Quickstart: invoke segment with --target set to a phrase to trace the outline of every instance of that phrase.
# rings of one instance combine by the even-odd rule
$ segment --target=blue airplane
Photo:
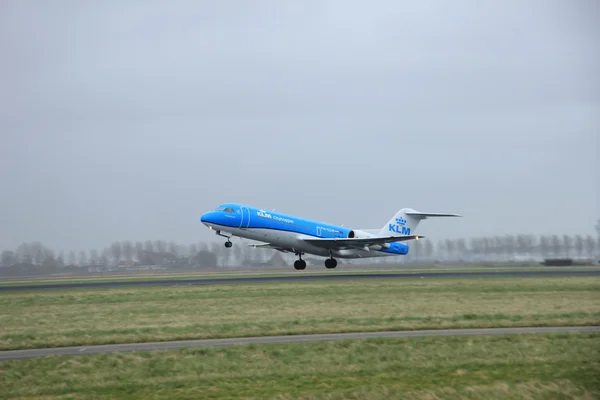
[[[229,238],[233,236],[255,240],[263,243],[248,245],[253,247],[273,249],[286,253],[293,253],[299,257],[294,264],[295,270],[305,270],[306,262],[302,259],[302,255],[309,254],[326,257],[325,267],[331,269],[337,266],[336,257],[348,259],[405,255],[409,252],[409,245],[400,242],[425,238],[415,234],[415,230],[420,221],[430,217],[458,217],[462,215],[443,213],[424,213],[408,208],[403,208],[380,229],[354,229],[276,212],[236,203],[225,203],[201,216],[200,221],[218,235],[227,238],[225,245],[228,249],[233,245]]]

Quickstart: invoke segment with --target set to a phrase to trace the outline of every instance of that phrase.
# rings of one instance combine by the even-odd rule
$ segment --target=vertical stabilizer
[[[416,235],[416,229],[421,220],[432,217],[460,217],[462,215],[445,213],[424,213],[408,208],[403,208],[395,214],[393,218],[385,225],[382,228],[379,233],[379,236],[397,236]]]

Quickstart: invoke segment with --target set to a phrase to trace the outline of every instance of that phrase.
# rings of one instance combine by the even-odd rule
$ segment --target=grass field
[[[600,398],[600,334],[552,334],[548,335],[519,335],[480,337],[385,339],[286,345],[264,345],[221,348],[203,348],[190,350],[70,357],[53,357],[42,359],[5,362],[0,364],[0,399],[174,399],[319,399],[357,399],[365,400],[410,399],[591,399]]]
[[[284,283],[179,287],[152,287],[86,290],[13,292],[0,293],[0,350],[8,349],[223,337],[386,330],[487,327],[573,325],[600,325],[600,277],[569,277],[565,278],[522,278],[411,280],[400,279],[359,281]]]

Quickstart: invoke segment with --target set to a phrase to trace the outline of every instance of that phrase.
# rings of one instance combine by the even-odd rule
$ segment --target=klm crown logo
[[[411,229],[405,226],[407,221],[403,218],[401,217],[397,217],[399,218],[395,218],[395,220],[396,224],[394,224],[390,223],[388,228],[390,232],[399,233],[397,234],[406,235],[410,235]]]

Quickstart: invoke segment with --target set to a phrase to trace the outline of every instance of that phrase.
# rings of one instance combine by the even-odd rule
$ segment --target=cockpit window
[[[233,213],[235,212],[232,208],[228,207],[223,210],[223,211],[229,213]]]

